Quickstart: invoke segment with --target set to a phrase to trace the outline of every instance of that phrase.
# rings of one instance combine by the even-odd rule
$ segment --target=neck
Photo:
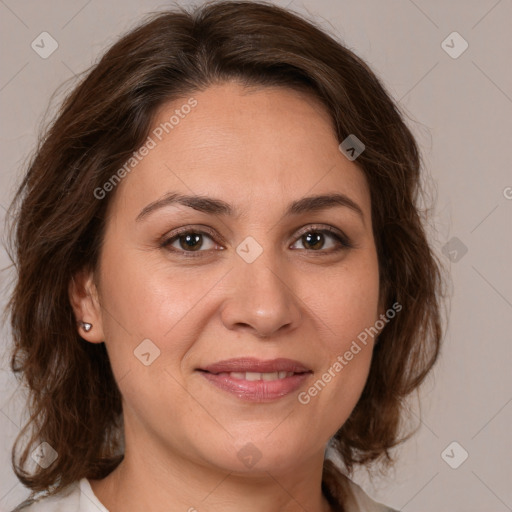
[[[210,465],[195,462],[176,453],[170,453],[161,447],[138,443],[134,445],[127,436],[124,459],[114,471],[102,480],[90,480],[93,491],[109,512],[133,512],[143,510],[154,512],[167,512],[172,509],[190,512],[240,512],[304,512],[332,512],[321,488],[324,452],[320,451],[312,457],[303,459],[295,458],[278,470],[264,470],[242,474],[220,469]]]

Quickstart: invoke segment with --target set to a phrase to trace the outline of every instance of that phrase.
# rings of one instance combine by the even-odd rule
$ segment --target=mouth
[[[233,395],[242,400],[256,402],[267,402],[281,398],[297,390],[312,373],[312,370],[300,362],[288,359],[260,360],[252,358],[237,358],[223,361],[197,369],[206,380],[217,388]]]
[[[213,375],[223,376],[227,376],[233,379],[239,380],[254,381],[262,380],[266,381],[270,381],[279,380],[296,375],[297,374],[293,372],[280,371],[278,372],[221,372]]]

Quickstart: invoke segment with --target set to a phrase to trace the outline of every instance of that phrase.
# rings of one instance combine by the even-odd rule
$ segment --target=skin
[[[298,391],[305,391],[345,353],[361,331],[374,324],[384,310],[379,304],[379,270],[372,228],[370,192],[362,171],[342,154],[328,113],[313,97],[285,88],[246,88],[230,81],[192,95],[199,102],[118,185],[111,199],[98,273],[78,273],[70,286],[70,297],[77,319],[93,323],[88,333],[80,329],[81,337],[92,343],[105,343],[123,400],[126,448],[124,462],[103,480],[90,480],[94,492],[110,512],[189,510],[208,511],[330,511],[320,489],[325,445],[354,409],[367,379],[373,350],[373,339],[306,405],[300,403],[296,392],[268,403],[247,402],[210,384],[196,369],[221,360],[245,356],[267,359],[282,357],[303,361],[313,372]],[[181,205],[169,205],[135,221],[141,210],[170,191],[219,198],[236,207],[239,216],[215,216]],[[335,192],[343,193],[359,205],[364,217],[347,207],[337,206],[293,216],[283,216],[288,203],[304,197]],[[182,226],[211,231],[189,258],[159,245],[159,240]],[[146,367],[133,353],[143,339],[149,339],[160,349],[160,356]],[[248,263],[237,254],[236,247],[250,235],[264,250],[254,262]],[[344,248],[329,234],[308,243],[303,235],[331,226],[350,238],[353,248]],[[243,464],[236,453],[251,442],[261,457],[252,468]],[[167,120],[188,98],[161,106],[154,127]],[[182,236],[171,244],[178,251],[188,248]]]

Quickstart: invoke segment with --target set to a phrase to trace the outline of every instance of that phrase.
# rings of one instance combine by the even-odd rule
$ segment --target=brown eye
[[[334,232],[330,229],[311,229],[310,227],[309,231],[304,232],[296,243],[300,240],[305,250],[316,252],[325,252],[329,253],[351,247],[350,242],[344,237]],[[331,242],[328,241],[330,238]]]
[[[215,248],[216,245],[211,236],[205,232],[189,230],[177,234],[165,240],[160,246],[172,251],[187,253],[202,252]],[[208,244],[205,244],[205,240],[210,240],[210,245],[208,248]]]
[[[311,232],[303,235],[301,239],[306,248],[315,249],[320,249],[324,246],[325,240],[324,241],[325,236],[323,233],[317,232]]]
[[[178,240],[180,242],[180,246],[185,250],[190,249],[194,251],[198,250],[202,244],[203,239],[203,235],[194,233],[192,234],[179,235]]]

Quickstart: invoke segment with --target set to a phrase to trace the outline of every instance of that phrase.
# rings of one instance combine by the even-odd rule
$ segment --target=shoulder
[[[353,500],[358,508],[355,508],[354,511],[377,512],[398,512],[397,510],[389,507],[379,502],[374,501],[360,486],[351,480],[347,478],[347,481],[353,497]]]
[[[80,499],[79,482],[75,482],[58,494],[51,496],[44,494],[26,500],[15,508],[12,512],[79,512],[79,507],[78,509]]]
[[[89,512],[88,503],[91,503],[90,499],[82,500],[82,494],[90,488],[87,480],[85,478],[75,482],[59,493],[52,496],[44,494],[37,497],[27,499],[10,512]],[[95,507],[96,512],[99,510]]]
[[[356,483],[343,473],[337,465],[331,460],[327,459],[324,463],[324,468],[323,483],[334,506],[346,512],[399,512],[394,509],[374,500]]]

